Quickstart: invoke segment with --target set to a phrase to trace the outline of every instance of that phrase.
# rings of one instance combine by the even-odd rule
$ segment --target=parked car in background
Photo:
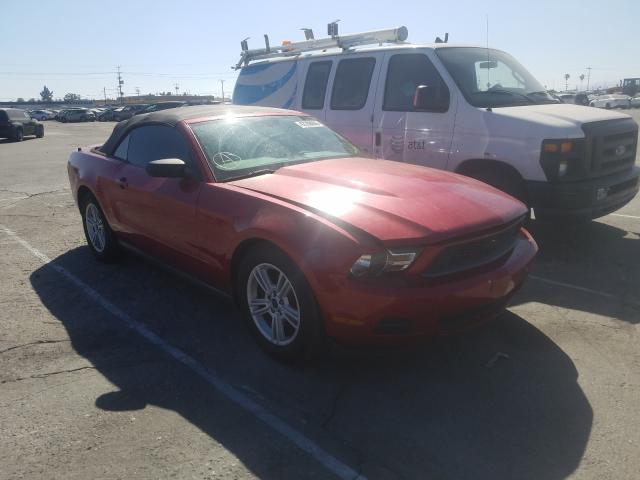
[[[0,138],[7,138],[13,141],[20,142],[27,136],[33,136],[40,138],[44,136],[44,125],[40,123],[29,115],[25,110],[9,108],[0,109]]]
[[[97,119],[100,121],[113,121],[115,112],[121,110],[125,107],[107,107],[103,112],[98,115]]]
[[[86,108],[77,107],[75,108],[69,108],[62,111],[59,115],[60,121],[64,123],[69,122],[83,122],[94,121],[96,120],[96,116],[94,112]]]
[[[33,118],[39,121],[41,121],[50,120],[54,118],[55,114],[52,112],[48,110],[33,110],[29,112],[29,115]]]
[[[118,121],[126,120],[134,116],[134,115],[148,107],[148,104],[135,104],[131,105],[127,105],[119,109],[114,110],[113,115],[113,120]]]
[[[640,95],[636,95],[638,96],[633,97],[630,102],[630,106],[634,108],[640,108]]]
[[[607,94],[598,96],[590,101],[589,105],[593,107],[603,108],[608,109],[618,108],[625,109],[630,107],[631,97],[621,94]]]
[[[564,93],[558,93],[554,95],[556,99],[557,97],[562,103],[571,104],[575,104],[579,105],[588,106],[590,102],[589,98],[587,93],[583,92],[571,93]]]
[[[160,102],[147,106],[147,108],[136,113],[137,114],[149,113],[157,111],[187,106],[187,102],[183,101],[167,101],[165,102]]]
[[[323,343],[324,336],[351,343],[392,343],[458,331],[499,314],[515,291],[522,285],[538,247],[522,225],[527,210],[523,204],[502,192],[470,178],[423,167],[361,157],[358,148],[310,116],[293,111],[220,105],[187,107],[135,117],[116,126],[107,142],[98,149],[72,152],[68,165],[69,184],[79,207],[89,248],[98,260],[113,261],[123,244],[147,252],[235,297],[257,342],[268,352],[280,358],[299,358]]]

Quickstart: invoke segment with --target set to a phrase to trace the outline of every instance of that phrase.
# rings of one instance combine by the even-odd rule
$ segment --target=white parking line
[[[528,275],[530,279],[553,285],[571,289],[599,296],[610,299],[615,299],[621,302],[640,307],[640,303],[633,300],[629,300],[613,294],[605,292],[599,291],[576,285],[557,281],[533,275]]]
[[[620,214],[612,213],[611,215],[619,217],[630,218],[636,219],[640,219],[640,216],[628,215],[624,214]]]
[[[0,224],[0,230],[15,240],[44,264],[63,276],[78,288],[88,297],[97,303],[132,330],[136,332],[162,351],[168,354],[186,366],[234,403],[252,414],[274,430],[278,432],[302,450],[310,455],[340,479],[348,480],[366,480],[366,478],[324,450],[311,440],[276,416],[224,381],[215,373],[207,369],[193,358],[165,341],[139,321],[134,319],[118,307],[100,295],[97,291],[28,243],[11,230]]]

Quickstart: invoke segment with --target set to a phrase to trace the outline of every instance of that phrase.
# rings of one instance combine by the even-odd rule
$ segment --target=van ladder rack
[[[314,39],[311,29],[304,29],[307,40],[293,43],[284,41],[282,45],[274,47],[270,46],[268,36],[264,34],[265,40],[265,48],[255,49],[250,50],[246,39],[241,42],[242,53],[239,62],[232,68],[237,69],[247,65],[252,61],[257,60],[280,57],[296,56],[306,52],[336,48],[346,50],[356,46],[389,43],[404,43],[408,36],[408,29],[404,26],[391,29],[373,31],[339,36],[337,21],[328,24],[328,31],[331,37],[319,39]]]

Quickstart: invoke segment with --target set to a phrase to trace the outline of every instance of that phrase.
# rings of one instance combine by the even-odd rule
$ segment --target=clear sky
[[[33,0],[26,9],[24,2],[0,0],[0,29],[2,36],[0,63],[0,101],[37,97],[44,84],[53,90],[56,98],[70,92],[91,98],[102,98],[104,87],[112,98],[117,84],[115,71],[118,64],[122,67],[125,94],[133,95],[137,86],[143,94],[174,90],[177,82],[180,92],[220,95],[222,79],[227,93],[231,91],[236,74],[230,67],[239,58],[240,40],[250,36],[249,48],[263,46],[262,34],[268,33],[273,44],[304,39],[300,27],[313,27],[317,37],[325,36],[327,23],[339,18],[341,34],[406,25],[411,43],[432,42],[435,36],[450,32],[450,43],[486,44],[486,16],[489,15],[489,45],[512,53],[548,88],[564,89],[564,73],[570,73],[570,88],[580,84],[578,77],[591,65],[591,85],[612,85],[624,77],[640,77],[640,0],[557,0],[553,1],[437,0],[354,1],[350,0],[265,1],[145,0]]]

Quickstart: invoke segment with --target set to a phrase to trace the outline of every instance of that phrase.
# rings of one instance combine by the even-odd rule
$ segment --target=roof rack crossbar
[[[408,31],[406,27],[402,26],[396,28],[359,33],[340,36],[336,35],[327,38],[317,39],[310,39],[294,43],[286,42],[279,46],[269,46],[268,38],[265,34],[265,48],[255,49],[248,49],[247,38],[241,42],[242,50],[240,60],[233,68],[237,70],[252,61],[280,57],[296,56],[306,52],[336,48],[346,50],[355,46],[388,43],[402,43],[408,38]],[[337,33],[337,22],[331,22],[329,30],[333,27]]]

